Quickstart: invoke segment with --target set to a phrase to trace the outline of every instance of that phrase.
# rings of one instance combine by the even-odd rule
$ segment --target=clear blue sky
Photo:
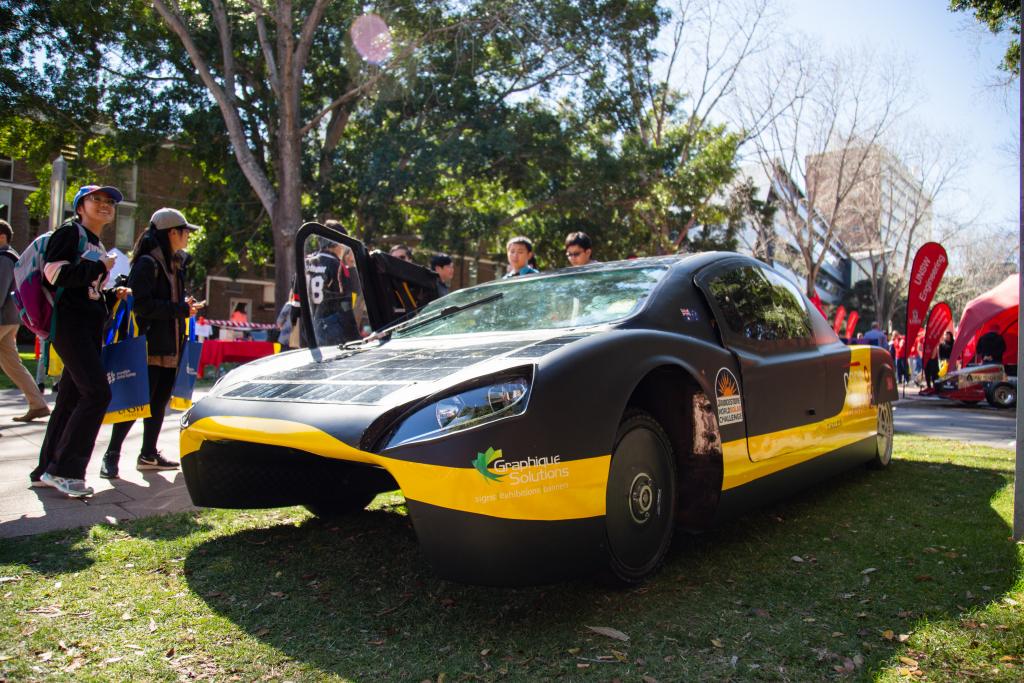
[[[1020,116],[1018,84],[1010,90],[991,86],[1002,74],[996,70],[1009,39],[979,30],[971,14],[948,12],[946,0],[779,0],[780,6],[788,15],[787,27],[818,38],[825,48],[855,48],[865,44],[900,53],[910,59],[924,99],[912,115],[933,130],[965,136],[975,156],[960,183],[968,193],[956,200],[967,204],[964,213],[971,216],[980,211],[979,222],[988,226],[1014,229],[1018,221],[1019,187],[1019,166],[1016,155],[1006,149],[1016,149]]]

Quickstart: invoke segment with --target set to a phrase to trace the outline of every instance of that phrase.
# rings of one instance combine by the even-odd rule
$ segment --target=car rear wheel
[[[1015,405],[1016,399],[1016,388],[1010,384],[1004,382],[998,384],[992,388],[988,394],[988,401],[992,406],[1000,408],[1009,408]]]
[[[869,464],[874,468],[880,469],[889,465],[892,457],[894,428],[893,411],[890,401],[878,405],[876,435],[876,453],[874,458]]]
[[[670,546],[675,524],[676,506],[676,470],[671,442],[660,424],[646,412],[629,413],[620,425],[613,448],[606,494],[606,527],[610,569],[615,578],[625,583],[635,583],[644,580],[660,567]]]

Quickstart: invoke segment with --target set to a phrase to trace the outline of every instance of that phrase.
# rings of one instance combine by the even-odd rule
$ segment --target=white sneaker
[[[41,481],[57,489],[69,497],[83,497],[93,495],[94,490],[86,485],[84,479],[68,478],[56,476],[47,473],[41,475]]]

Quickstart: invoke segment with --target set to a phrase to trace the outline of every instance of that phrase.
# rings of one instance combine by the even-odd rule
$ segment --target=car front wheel
[[[876,453],[874,458],[869,464],[874,468],[880,469],[889,465],[892,457],[894,429],[893,410],[890,401],[878,405],[876,436]]]
[[[993,387],[988,394],[988,401],[992,406],[1000,408],[1009,408],[1015,405],[1016,399],[1016,391],[1015,387],[1008,383],[1000,383]]]
[[[672,446],[667,434],[654,418],[643,412],[632,412],[620,423],[612,453],[606,496],[606,526],[610,570],[617,579],[626,583],[640,582],[655,572],[663,562],[670,546],[675,524],[676,508],[676,471]]]

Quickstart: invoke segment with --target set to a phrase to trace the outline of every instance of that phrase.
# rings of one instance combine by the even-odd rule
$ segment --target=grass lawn
[[[859,470],[779,504],[753,512],[702,536],[679,536],[661,574],[642,587],[615,590],[596,577],[543,587],[504,589],[460,585],[437,579],[424,564],[400,495],[382,494],[369,511],[336,522],[321,522],[299,508],[268,511],[202,511],[0,542],[0,680],[113,680],[602,681],[837,680],[1020,681],[1024,675],[1024,546],[1010,540],[1013,452],[898,435],[895,461],[882,473]]]

